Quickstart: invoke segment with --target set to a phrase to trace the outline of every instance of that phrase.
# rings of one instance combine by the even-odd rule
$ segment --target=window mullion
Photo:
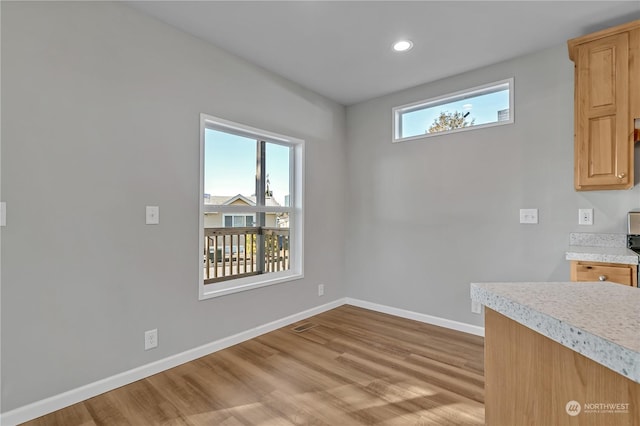
[[[256,140],[256,206],[263,207],[265,206],[266,190],[266,161],[265,157],[266,149],[266,141]],[[257,235],[256,260],[256,267],[258,272],[262,273],[264,272],[265,254],[265,239],[262,230],[265,225],[266,217],[265,212],[261,211],[256,214],[256,226],[260,228],[260,230]]]

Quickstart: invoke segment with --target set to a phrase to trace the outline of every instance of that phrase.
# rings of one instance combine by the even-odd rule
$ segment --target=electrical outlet
[[[145,350],[149,350],[157,347],[158,345],[158,330],[154,329],[152,330],[145,331]]]
[[[146,206],[146,224],[148,225],[152,225],[159,224],[159,206]]]
[[[472,313],[481,314],[482,312],[482,304],[478,303],[480,302],[472,301],[471,304],[471,309]]]
[[[520,223],[523,224],[538,224],[538,209],[520,209]]]
[[[578,224],[581,225],[593,225],[593,209],[579,209],[579,217]]]
[[[324,284],[319,284],[318,287],[318,296],[323,296],[324,294]]]

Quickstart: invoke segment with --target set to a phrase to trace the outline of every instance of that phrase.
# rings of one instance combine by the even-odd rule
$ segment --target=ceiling
[[[564,43],[568,39],[631,20],[640,19],[640,0],[630,1],[301,1],[128,1],[130,6],[325,96],[345,105],[352,104]],[[403,53],[393,52],[390,45],[400,37],[413,40],[414,49]]]

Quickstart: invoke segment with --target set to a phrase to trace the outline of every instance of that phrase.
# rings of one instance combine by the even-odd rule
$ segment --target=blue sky
[[[241,194],[247,196],[255,195],[256,151],[256,140],[211,129],[205,129],[205,145],[204,192],[211,195],[234,195]],[[285,205],[285,196],[289,194],[289,147],[272,143],[267,143],[266,150],[266,168],[270,183],[269,188],[273,192],[273,196],[280,205]]]
[[[485,124],[497,121],[497,111],[503,110],[509,108],[509,90],[500,91],[470,98],[447,103],[416,111],[402,114],[402,137],[407,137],[423,135],[439,115],[441,111],[452,113],[456,111],[466,113],[470,113],[466,120],[469,122],[475,118],[475,125]]]

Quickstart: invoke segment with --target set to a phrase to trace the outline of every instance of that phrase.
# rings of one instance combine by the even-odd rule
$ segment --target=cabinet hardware
[[[599,281],[606,281],[607,279],[608,278],[604,275],[601,275],[597,278],[599,278]]]
[[[620,179],[621,179],[625,178],[626,174],[623,172],[624,173],[620,173],[617,177]]]

